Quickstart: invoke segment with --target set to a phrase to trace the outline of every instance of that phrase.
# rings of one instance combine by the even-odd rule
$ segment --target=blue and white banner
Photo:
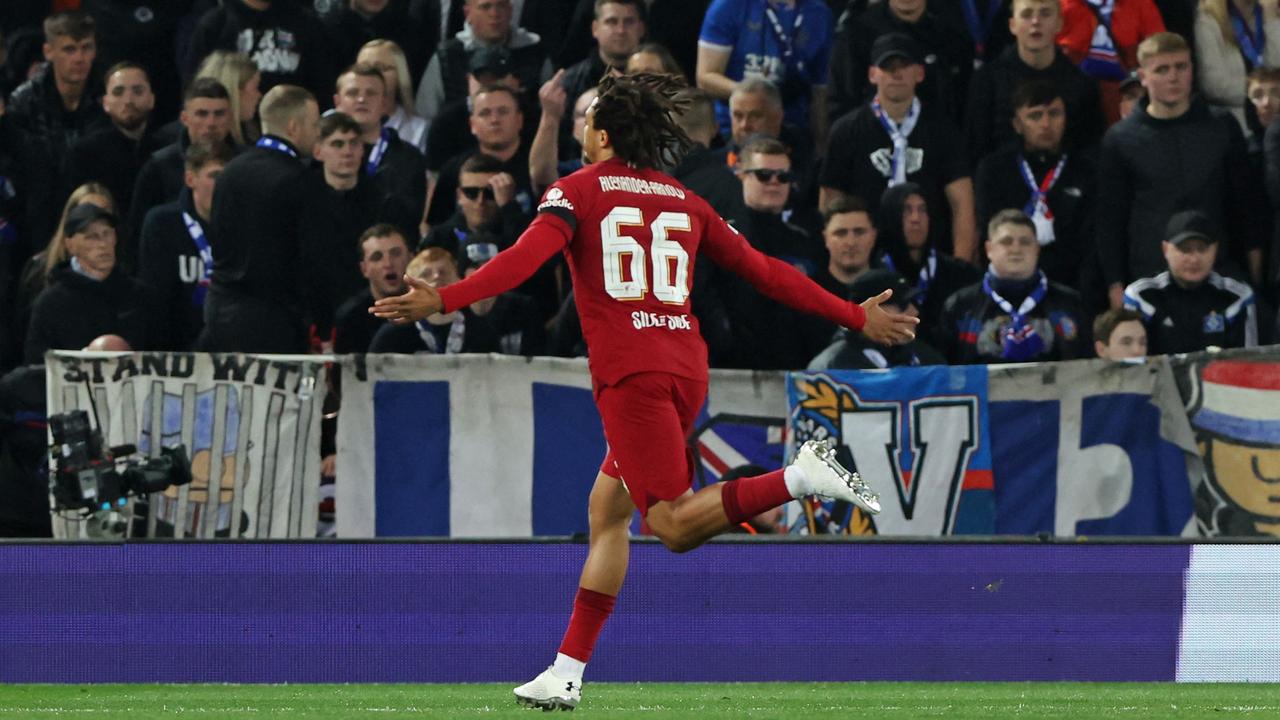
[[[1145,364],[1119,364],[1096,360],[1016,366],[989,366],[988,409],[992,434],[992,463],[996,501],[995,532],[1002,534],[1049,534],[1061,536],[1116,535],[1195,535],[1191,495],[1202,474],[1201,463],[1170,365],[1166,358],[1152,358]]]
[[[1093,535],[1192,535],[1192,482],[1200,477],[1201,463],[1169,364],[1160,358],[1140,366],[1099,361],[993,366],[895,368],[891,370],[792,374],[789,386],[792,428],[797,443],[811,437],[833,437],[843,458],[877,489],[885,509],[876,517],[864,517],[854,509],[840,508],[808,531],[890,535],[1010,534]]]
[[[336,534],[345,538],[400,536],[510,537],[574,535],[587,532],[587,498],[607,449],[584,361],[492,355],[444,356],[369,355],[348,357],[343,360],[342,407],[339,417],[336,505]],[[701,460],[694,486],[716,482],[722,474],[750,464],[772,469],[781,468],[786,405],[781,373],[713,372],[708,401],[691,440]]]

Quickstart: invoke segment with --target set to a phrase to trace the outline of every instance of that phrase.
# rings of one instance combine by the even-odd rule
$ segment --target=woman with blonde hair
[[[413,105],[414,95],[411,85],[411,76],[406,57],[399,45],[393,41],[385,39],[374,39],[364,44],[359,51],[356,60],[357,64],[370,64],[378,68],[384,78],[387,90],[384,114],[388,116],[385,126],[395,129],[400,138],[425,154],[426,148],[427,122],[415,113]]]
[[[105,184],[90,182],[78,186],[66,201],[55,231],[45,248],[27,260],[21,271],[15,302],[15,330],[20,338],[24,336],[35,298],[47,287],[49,278],[56,267],[68,260],[70,256],[66,244],[66,238],[63,230],[67,216],[71,209],[82,203],[90,203],[110,212],[115,213],[115,200]]]
[[[1195,60],[1197,80],[1206,99],[1212,104],[1229,110],[1241,124],[1242,130],[1247,133],[1244,110],[1249,72],[1260,67],[1280,68],[1280,17],[1276,0],[1199,0],[1195,23]]]
[[[632,74],[640,72],[661,73],[673,75],[688,80],[680,66],[671,53],[665,46],[657,43],[643,43],[632,54],[628,60],[625,68],[627,73]]]
[[[237,120],[231,124],[231,136],[237,146],[255,142],[260,134],[256,119],[257,107],[262,95],[260,89],[261,73],[253,60],[242,53],[220,50],[209,54],[201,63],[195,77],[207,77],[219,81],[228,91],[232,116]]]

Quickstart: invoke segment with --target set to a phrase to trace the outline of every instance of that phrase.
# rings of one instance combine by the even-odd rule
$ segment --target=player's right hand
[[[861,332],[874,342],[886,345],[904,344],[914,339],[919,319],[902,313],[886,311],[882,305],[892,296],[892,290],[888,289],[860,304],[867,316]]]
[[[418,321],[443,310],[443,303],[438,291],[423,280],[406,274],[404,278],[408,291],[402,295],[387,297],[377,301],[368,309],[369,313],[398,325],[402,325]]]

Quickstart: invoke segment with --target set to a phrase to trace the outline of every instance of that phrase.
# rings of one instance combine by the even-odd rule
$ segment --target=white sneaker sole
[[[517,704],[530,709],[540,709],[546,712],[559,711],[572,711],[576,708],[577,702],[570,699],[556,697],[545,699],[539,699],[521,696],[517,694],[516,699]]]

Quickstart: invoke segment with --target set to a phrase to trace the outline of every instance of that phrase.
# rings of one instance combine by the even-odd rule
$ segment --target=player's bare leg
[[[589,550],[580,579],[580,587],[613,596],[619,593],[627,571],[629,556],[629,527],[635,508],[625,487],[619,479],[600,472],[597,477],[589,498]]]
[[[834,448],[828,442],[808,441],[800,449],[791,465],[784,469],[762,475],[709,486],[695,493],[690,491],[672,501],[659,502],[649,509],[646,518],[650,527],[666,547],[675,552],[684,552],[694,549],[716,535],[760,513],[801,497],[816,495],[853,503],[872,514],[880,512],[879,500],[857,473],[846,470],[835,458]]]
[[[546,710],[573,709],[580,702],[583,673],[596,639],[624,582],[629,556],[629,525],[635,508],[623,484],[619,479],[600,472],[597,477],[589,499],[589,549],[568,629],[554,664],[532,681],[516,689],[514,693],[521,704]]]

